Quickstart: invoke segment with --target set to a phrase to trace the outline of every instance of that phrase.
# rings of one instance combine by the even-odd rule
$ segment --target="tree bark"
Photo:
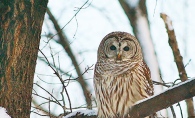
[[[1,0],[0,3],[0,62],[0,105],[8,110],[8,114],[15,118],[30,118],[31,99],[31,95],[32,91],[34,74],[39,45],[40,37],[44,16],[47,6],[48,0]]]

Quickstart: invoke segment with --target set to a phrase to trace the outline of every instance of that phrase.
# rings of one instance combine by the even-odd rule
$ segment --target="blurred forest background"
[[[73,111],[80,109],[96,109],[95,96],[94,97],[93,79],[94,65],[96,62],[98,46],[103,37],[109,33],[115,31],[123,31],[128,32],[136,36],[141,43],[144,55],[144,59],[148,65],[151,71],[153,80],[159,82],[165,82],[167,86],[155,85],[155,95],[169,87],[181,82],[180,80],[176,81],[179,77],[172,51],[168,43],[168,35],[163,21],[159,13],[164,13],[168,15],[172,21],[173,26],[181,55],[183,56],[183,61],[188,77],[190,78],[195,76],[194,69],[195,71],[195,39],[194,41],[195,33],[195,0],[121,0],[53,0],[49,0],[48,8],[45,17],[43,25],[39,51],[34,79],[32,107],[31,118],[37,118],[49,112],[57,117],[64,112],[62,108],[65,107],[67,111],[70,111],[70,105],[69,101],[71,101],[71,106]],[[173,105],[177,118],[181,117],[181,111],[184,118],[187,117],[187,110],[185,101],[183,101],[178,104]],[[159,112],[158,115],[173,117],[170,108]],[[62,90],[62,85],[59,77],[65,81],[67,91]],[[60,104],[51,101],[55,101],[54,97],[59,100]],[[59,74],[58,78],[51,67]],[[38,107],[46,111],[34,109]],[[47,65],[49,61],[50,66]]]

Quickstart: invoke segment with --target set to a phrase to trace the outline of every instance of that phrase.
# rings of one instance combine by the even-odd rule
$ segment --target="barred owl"
[[[97,62],[95,66],[94,79],[94,85],[97,103],[98,109],[98,117],[105,118],[118,117],[122,117],[128,113],[129,108],[133,105],[138,101],[153,95],[153,85],[151,80],[150,71],[143,59],[143,55],[141,50],[141,46],[136,38],[130,34],[125,32],[112,32],[105,36],[101,42],[99,46],[98,51]]]

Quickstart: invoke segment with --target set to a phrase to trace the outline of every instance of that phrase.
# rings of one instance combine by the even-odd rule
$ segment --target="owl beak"
[[[117,60],[121,60],[121,56],[120,51],[117,56]]]

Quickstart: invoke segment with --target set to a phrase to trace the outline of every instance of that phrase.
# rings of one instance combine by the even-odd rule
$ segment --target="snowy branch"
[[[156,112],[160,110],[168,107],[180,101],[191,98],[191,97],[195,96],[195,78],[193,78],[173,87],[171,87],[163,92],[157,95],[152,96],[146,99],[140,101],[130,109],[130,113],[129,113],[131,117],[135,117],[136,118],[141,117],[145,117]]]
[[[166,108],[170,106],[183,100],[188,99],[194,96],[195,96],[195,78],[193,78],[181,83],[180,84],[170,88],[161,93],[150,97],[143,100],[139,101],[133,106],[131,107],[129,111],[129,115],[133,118],[145,117],[158,111]],[[93,114],[94,115],[84,114],[79,111],[77,112],[73,112],[72,115],[70,114],[64,118],[84,117],[87,118],[91,118],[98,117]],[[124,117],[126,118],[129,116],[127,115]]]
[[[187,76],[183,62],[183,59],[180,53],[176,39],[175,33],[172,25],[172,22],[169,17],[165,14],[161,13],[161,17],[164,21],[167,29],[167,31],[169,38],[169,44],[173,52],[174,58],[178,69],[179,75],[182,81],[184,81],[188,79]]]

